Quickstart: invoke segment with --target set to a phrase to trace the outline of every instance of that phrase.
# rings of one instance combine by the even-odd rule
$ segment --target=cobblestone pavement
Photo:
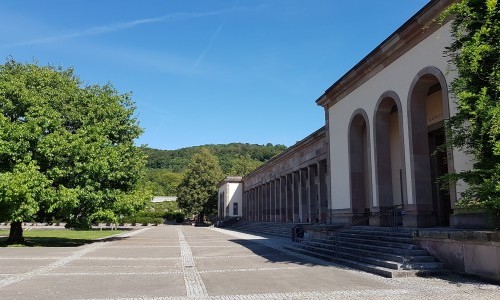
[[[283,250],[282,245],[289,243],[288,239],[261,237],[219,229],[172,225],[172,226],[149,227],[124,234],[122,238],[73,248],[0,248],[0,299],[347,299],[500,299],[500,286],[455,275],[425,278],[387,279],[311,258],[294,255]]]

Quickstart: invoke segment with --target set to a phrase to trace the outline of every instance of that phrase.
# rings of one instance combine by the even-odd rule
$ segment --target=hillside
[[[276,155],[288,148],[283,145],[274,145],[269,143],[265,145],[242,143],[232,143],[228,144],[214,144],[199,146],[189,147],[176,150],[161,150],[147,147],[143,148],[148,157],[147,166],[150,169],[162,169],[177,173],[183,172],[186,168],[192,156],[202,147],[208,148],[214,154],[218,157],[224,173],[229,175],[228,173],[236,162],[244,160],[257,166],[265,162]],[[237,174],[229,174],[232,175],[239,175]]]

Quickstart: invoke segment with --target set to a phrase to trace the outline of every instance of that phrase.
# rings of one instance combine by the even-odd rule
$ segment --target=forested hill
[[[288,148],[283,145],[274,145],[270,143],[263,145],[243,143],[231,143],[229,144],[214,144],[199,146],[189,147],[176,150],[162,150],[150,148],[143,148],[145,152],[148,156],[147,167],[151,169],[163,169],[178,173],[183,172],[186,168],[192,156],[199,151],[202,147],[207,148],[219,159],[221,167],[225,174],[229,174],[235,164],[252,164],[257,166],[265,162],[276,155]]]

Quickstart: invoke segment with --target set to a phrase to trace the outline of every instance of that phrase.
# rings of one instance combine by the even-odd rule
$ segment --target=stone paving
[[[430,278],[388,279],[354,270],[334,264],[286,252],[281,247],[290,240],[276,237],[262,237],[219,229],[171,225],[173,226],[148,227],[123,234],[122,238],[71,248],[0,248],[0,299],[347,299],[500,299],[500,286],[451,274]]]

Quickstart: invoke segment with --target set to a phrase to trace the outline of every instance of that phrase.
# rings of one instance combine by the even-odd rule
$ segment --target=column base
[[[419,206],[413,205],[406,206],[402,216],[403,218],[403,227],[422,228],[429,227],[433,227],[437,226],[437,220],[435,215],[430,205],[421,205]]]

